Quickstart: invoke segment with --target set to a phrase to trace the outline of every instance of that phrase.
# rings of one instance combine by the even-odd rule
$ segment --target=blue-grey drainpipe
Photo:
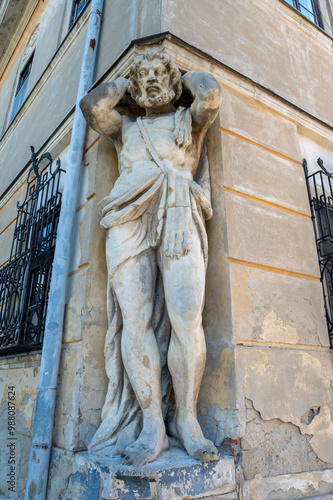
[[[86,127],[86,123],[79,106],[79,102],[87,93],[93,82],[95,61],[104,0],[92,0],[77,95],[73,126],[68,156],[60,217],[49,296],[48,306],[37,395],[35,415],[28,473],[25,495],[25,500],[45,500],[46,496],[52,441],[52,437],[57,381],[62,341],[64,312],[68,267],[70,259],[72,234],[78,194],[80,183],[81,169]]]

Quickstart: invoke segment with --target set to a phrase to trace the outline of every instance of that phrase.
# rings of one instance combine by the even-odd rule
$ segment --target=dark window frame
[[[51,154],[45,153],[38,159],[32,147],[32,164],[28,174],[26,195],[23,203],[17,205],[18,210],[9,262],[0,269],[0,356],[38,350],[42,347],[53,261],[60,215],[61,197],[60,181],[62,171],[59,159],[54,169]]]
[[[71,29],[84,10],[89,1],[90,0],[73,0],[71,16],[70,21],[69,30]]]
[[[34,56],[34,51],[30,56],[27,62],[20,73],[13,103],[10,117],[9,124],[11,123],[21,108],[24,103],[26,94],[27,87],[31,72]]]
[[[327,171],[322,160],[318,158],[317,162],[320,168],[319,170],[309,173],[308,167],[306,159],[303,159],[303,166],[306,182],[309,202],[317,250],[320,273],[320,279],[322,286],[325,312],[330,344],[330,349],[333,350],[333,174]]]
[[[312,10],[311,12],[304,4],[304,0],[285,0],[287,3],[291,5],[307,19],[311,22],[312,22],[322,29],[324,29],[324,26],[320,8],[319,5],[319,1],[317,0],[311,0]],[[313,20],[304,13],[302,9],[303,9],[309,13],[314,18]]]

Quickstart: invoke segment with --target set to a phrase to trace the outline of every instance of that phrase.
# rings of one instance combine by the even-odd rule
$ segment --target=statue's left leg
[[[203,256],[199,236],[195,228],[193,232],[192,250],[187,254],[182,256],[178,259],[167,257],[164,253],[160,252],[160,265],[163,277],[165,292],[165,298],[172,327],[172,332],[168,354],[168,364],[172,379],[176,402],[176,417],[175,422],[178,435],[189,455],[204,462],[218,459],[218,452],[213,443],[204,437],[200,426],[197,420],[197,400],[206,361],[206,347],[202,323],[202,312],[204,303],[205,271]]]

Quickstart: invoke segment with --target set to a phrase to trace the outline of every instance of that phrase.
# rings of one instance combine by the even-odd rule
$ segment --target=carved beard
[[[137,98],[137,101],[140,106],[146,108],[161,106],[167,104],[173,100],[175,96],[175,92],[170,88],[169,89],[161,90],[161,92],[154,97],[151,97],[147,96],[146,91],[144,90],[141,95],[141,96]]]

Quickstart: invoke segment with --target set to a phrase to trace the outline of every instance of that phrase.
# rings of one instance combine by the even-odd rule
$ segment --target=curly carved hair
[[[181,74],[179,70],[175,64],[173,58],[171,57],[163,51],[160,52],[156,49],[150,49],[141,56],[137,56],[134,61],[130,69],[130,75],[129,79],[128,90],[132,98],[136,100],[140,97],[141,93],[138,83],[138,70],[141,65],[144,61],[151,61],[155,59],[159,59],[165,67],[167,67],[170,73],[170,85],[171,89],[175,92],[175,96],[173,101],[176,101],[180,96],[182,92],[181,78]]]

